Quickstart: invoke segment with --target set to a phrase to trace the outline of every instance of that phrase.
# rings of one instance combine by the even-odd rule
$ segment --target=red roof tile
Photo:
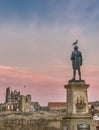
[[[59,106],[57,107],[62,106],[66,106],[66,102],[48,102],[48,106],[52,107]]]

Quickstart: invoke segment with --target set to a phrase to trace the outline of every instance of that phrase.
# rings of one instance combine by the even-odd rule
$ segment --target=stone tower
[[[20,107],[22,112],[31,112],[31,95],[29,95],[23,96],[22,94],[20,104],[21,106]]]
[[[11,102],[11,97],[10,88],[8,88],[10,87],[6,88],[6,102],[5,100],[6,103]]]

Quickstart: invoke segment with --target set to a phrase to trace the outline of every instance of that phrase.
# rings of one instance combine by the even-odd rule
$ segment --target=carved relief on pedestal
[[[83,96],[78,96],[80,97],[77,97],[76,107],[76,111],[79,112],[85,112],[86,110],[86,103]]]

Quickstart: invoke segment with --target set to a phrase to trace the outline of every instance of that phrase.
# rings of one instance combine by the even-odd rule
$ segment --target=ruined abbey
[[[30,112],[31,110],[31,95],[27,95],[25,96],[20,94],[20,92],[15,91],[17,90],[12,91],[11,92],[9,87],[7,88],[6,89],[6,98],[5,103],[1,104],[0,105],[0,110],[3,111],[15,111],[19,112],[17,111],[24,112]]]

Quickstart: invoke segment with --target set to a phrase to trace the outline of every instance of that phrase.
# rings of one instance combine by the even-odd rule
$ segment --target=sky
[[[64,87],[72,77],[72,66],[70,58],[73,48],[72,43],[78,39],[79,41],[78,43],[79,49],[82,53],[83,57],[83,64],[81,68],[82,78],[86,83],[90,85],[88,89],[88,97],[89,101],[94,101],[99,100],[99,59],[98,61],[99,53],[99,0],[1,0],[0,3],[0,102],[5,102],[5,92],[7,87],[10,87],[13,91],[15,90],[20,91],[22,95],[30,94],[32,97],[32,101],[38,101],[42,105],[47,105],[48,102],[66,102],[66,91]]]

